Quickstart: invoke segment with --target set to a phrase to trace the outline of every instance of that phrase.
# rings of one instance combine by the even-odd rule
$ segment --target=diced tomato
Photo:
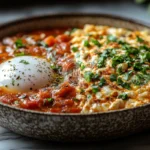
[[[64,53],[69,53],[70,51],[70,44],[68,43],[63,42],[61,43],[56,46],[56,50],[57,54],[64,55]]]
[[[20,107],[22,108],[29,109],[37,109],[41,107],[41,103],[39,101],[35,100],[34,101],[28,100],[24,100],[24,101],[20,103]]]
[[[67,61],[62,64],[62,71],[65,72],[71,70],[75,67],[75,63],[71,60]]]
[[[41,89],[40,91],[39,89],[39,94],[41,99],[47,98],[51,98],[52,94],[51,93],[51,89]]]
[[[10,94],[6,94],[8,95],[2,96],[0,97],[0,101],[7,104],[11,104],[15,102],[13,101],[16,101],[18,99],[16,95]]]
[[[65,100],[64,103],[64,105],[71,106],[75,105],[74,104],[74,101],[72,100]]]
[[[54,101],[53,108],[55,108],[62,107],[61,100],[56,99],[58,100]]]
[[[46,50],[44,48],[31,46],[30,47],[24,50],[24,51],[26,54],[37,55],[41,56],[42,55],[46,54]]]
[[[8,53],[2,53],[1,55],[0,53],[0,58],[3,57],[7,57],[8,55]]]
[[[53,46],[54,45],[56,41],[54,37],[53,36],[49,36],[45,38],[44,41],[48,46]]]
[[[56,38],[56,40],[58,43],[67,42],[71,39],[70,38],[68,35],[58,35]]]
[[[76,91],[74,87],[69,85],[69,83],[63,83],[60,90],[58,90],[60,91],[56,93],[57,98],[58,97],[67,98],[72,98],[76,96]]]

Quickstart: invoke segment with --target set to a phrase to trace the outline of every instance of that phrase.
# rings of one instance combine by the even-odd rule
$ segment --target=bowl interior
[[[138,21],[127,19],[110,15],[100,14],[61,14],[63,15],[58,14],[54,14],[52,15],[37,17],[35,17],[27,19],[20,20],[5,24],[1,26],[0,27],[0,39],[2,39],[4,37],[8,36],[21,32],[26,32],[41,29],[45,29],[57,27],[80,27],[86,24],[106,25],[116,27],[126,28],[132,30],[146,30],[150,31],[150,25],[145,24]],[[6,106],[13,109],[18,110],[23,110],[26,112],[28,112],[37,113],[37,111],[27,110],[26,110],[19,108],[15,108],[11,106],[6,105],[1,103],[1,105]],[[121,111],[119,110],[115,110],[117,111],[111,111],[105,113],[108,113]],[[38,112],[39,114],[44,114],[41,112]],[[55,115],[59,115],[61,114],[57,114]],[[145,105],[150,105],[148,104],[147,104]],[[141,106],[139,107],[144,107],[142,106]],[[48,113],[44,113],[45,114],[47,114]]]

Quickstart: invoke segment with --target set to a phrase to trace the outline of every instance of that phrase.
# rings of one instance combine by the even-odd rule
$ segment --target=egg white
[[[51,68],[50,67],[50,62],[49,62],[46,60],[38,57],[30,56],[22,56],[20,57],[16,57],[8,60],[0,64],[0,87],[4,87],[7,90],[11,92],[26,92],[34,90],[48,86],[52,83],[53,77],[53,72]]]

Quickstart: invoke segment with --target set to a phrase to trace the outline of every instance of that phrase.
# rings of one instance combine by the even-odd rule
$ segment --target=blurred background
[[[140,20],[146,22],[150,24],[150,0],[74,0],[76,1],[70,0],[35,0],[37,1],[29,0],[22,1],[14,0],[13,1],[7,0],[0,0],[0,24],[21,18],[25,18],[31,16],[47,14],[54,13],[65,13],[65,12],[69,13],[73,12],[76,13],[83,12],[98,13],[102,13],[113,14],[122,16],[126,17]]]

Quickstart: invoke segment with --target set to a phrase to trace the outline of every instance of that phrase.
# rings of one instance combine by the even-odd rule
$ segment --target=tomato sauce
[[[47,30],[36,31],[29,33],[21,33],[16,35],[16,36],[4,38],[0,43],[0,63],[11,58],[25,55],[36,56],[45,58],[49,60],[49,59],[53,60],[54,65],[52,69],[60,76],[64,75],[64,74],[68,73],[75,68],[75,64],[74,59],[70,52],[70,43],[71,37],[65,33],[66,30],[68,31],[71,29],[51,29]],[[78,113],[81,111],[79,107],[78,108],[79,102],[75,100],[76,93],[76,89],[74,85],[69,81],[61,80],[57,79],[60,80],[52,87],[46,87],[37,90],[24,93],[12,93],[0,87],[0,101],[7,104],[26,109],[41,111],[45,112],[62,113]],[[18,46],[17,44],[18,41]]]

